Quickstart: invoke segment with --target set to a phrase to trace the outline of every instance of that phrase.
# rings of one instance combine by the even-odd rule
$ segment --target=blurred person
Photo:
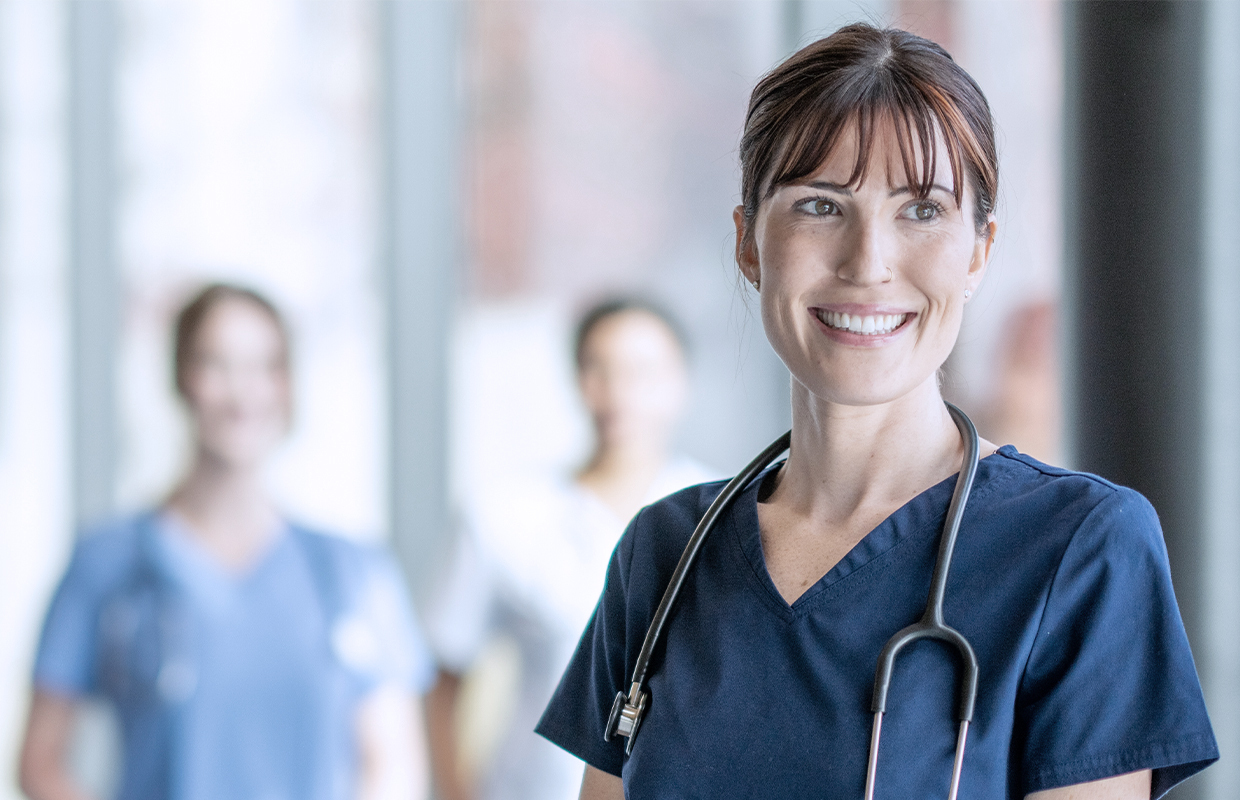
[[[1141,494],[1089,474],[1058,468],[980,438],[964,412],[943,402],[938,373],[958,339],[964,307],[982,284],[997,231],[998,157],[990,108],[979,86],[939,45],[904,31],[854,23],[800,49],[760,80],[752,93],[740,145],[742,204],[734,209],[736,265],[759,296],[763,329],[791,376],[792,427],[735,479],[686,489],[643,509],[616,546],[598,607],[537,731],[588,762],[580,800],[681,797],[952,798],[1051,800],[1151,800],[1213,763],[1219,756],[1175,595],[1157,513]]]
[[[684,408],[688,386],[684,340],[674,322],[654,306],[635,300],[616,300],[596,306],[581,318],[574,341],[578,387],[593,424],[594,448],[585,465],[574,476],[531,476],[494,487],[478,487],[468,508],[462,509],[464,528],[446,584],[429,618],[428,633],[441,665],[438,682],[428,697],[427,709],[436,788],[443,800],[555,800],[577,798],[583,763],[532,733],[596,603],[610,554],[629,519],[643,506],[667,494],[713,477],[703,466],[670,452],[671,437]],[[470,670],[486,644],[499,634],[513,637],[520,652],[519,695],[513,717],[503,732],[496,756],[477,780],[465,773],[458,748],[457,716],[463,674]]]
[[[324,800],[425,797],[428,781],[419,696],[433,676],[433,664],[418,632],[396,567],[382,551],[309,530],[283,516],[263,488],[261,469],[288,430],[292,410],[289,340],[284,320],[271,303],[251,290],[219,284],[206,288],[179,313],[175,334],[175,384],[192,420],[194,447],[190,469],[158,508],[104,525],[81,539],[47,612],[34,670],[34,690],[20,763],[20,784],[31,800],[79,800],[85,797],[65,763],[77,713],[86,696],[102,696],[116,708],[122,737],[121,800]]]

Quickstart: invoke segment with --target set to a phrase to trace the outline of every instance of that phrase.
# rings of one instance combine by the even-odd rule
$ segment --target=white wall
[[[44,605],[68,549],[70,536],[65,268],[64,58],[62,5],[38,0],[8,0],[0,4],[0,799],[18,798],[14,773],[16,749],[25,712],[33,644]]]

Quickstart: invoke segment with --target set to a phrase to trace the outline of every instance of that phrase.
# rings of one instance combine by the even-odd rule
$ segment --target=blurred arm
[[[1034,793],[1027,796],[1025,800],[1147,800],[1150,796],[1152,774],[1150,770],[1143,770],[1102,780]]]
[[[362,701],[356,716],[359,762],[358,800],[426,800],[429,796],[429,778],[427,766],[426,743],[421,721],[422,713],[421,699],[400,686],[390,684],[378,688]]]
[[[623,781],[619,778],[587,764],[585,770],[579,800],[624,800]]]
[[[73,698],[52,694],[36,689],[33,696],[19,763],[19,780],[22,791],[32,800],[90,800],[89,796],[76,786],[67,768],[67,753],[74,730],[77,713],[77,703]]]
[[[440,670],[436,683],[427,696],[427,724],[434,783],[439,797],[443,800],[473,800],[473,789],[468,784],[463,770],[458,746],[459,736],[456,722],[462,682],[461,676],[451,672]]]

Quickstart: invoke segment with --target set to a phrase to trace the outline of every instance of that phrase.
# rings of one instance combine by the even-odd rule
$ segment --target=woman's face
[[[687,382],[683,354],[675,336],[659,318],[642,310],[628,310],[607,316],[594,325],[583,343],[578,373],[580,390],[602,445],[620,447],[643,446],[663,447],[682,410],[686,398]]]
[[[995,229],[993,220],[980,237],[973,222],[974,194],[966,186],[961,207],[956,207],[952,174],[945,144],[938,138],[934,187],[926,199],[918,201],[910,190],[891,125],[876,130],[866,179],[860,186],[845,188],[857,158],[856,128],[851,125],[819,170],[797,183],[779,187],[760,207],[747,238],[740,207],[736,212],[738,262],[747,280],[760,282],[762,321],[769,340],[796,380],[813,395],[828,402],[857,407],[892,402],[930,381],[949,355],[960,329],[966,290],[975,293],[985,270]]]
[[[290,390],[286,364],[286,344],[279,328],[265,311],[245,300],[229,299],[218,303],[207,312],[195,335],[190,361],[182,382],[185,398],[193,418],[199,451],[230,466],[240,468],[256,466],[279,442],[287,430],[290,417]]]

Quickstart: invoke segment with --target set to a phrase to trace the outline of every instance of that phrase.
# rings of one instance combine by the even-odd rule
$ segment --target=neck
[[[261,544],[278,529],[279,516],[263,488],[260,465],[233,465],[200,450],[189,472],[172,493],[167,505],[187,522],[191,533],[200,538],[221,541],[246,542]]]
[[[613,475],[623,475],[660,469],[666,459],[666,446],[661,442],[650,441],[642,442],[606,443],[600,440],[581,474],[602,476]]]
[[[847,519],[864,508],[895,507],[959,470],[963,451],[960,435],[947,410],[933,376],[926,383],[904,397],[890,403],[874,406],[845,406],[820,400],[799,384],[793,384],[793,435],[791,453],[777,489],[781,499],[808,516],[834,522]]]
[[[628,442],[623,444],[607,443],[600,439],[590,459],[577,476],[578,483],[591,491],[610,507],[618,518],[626,520],[639,510],[667,458],[666,445],[661,441]]]

